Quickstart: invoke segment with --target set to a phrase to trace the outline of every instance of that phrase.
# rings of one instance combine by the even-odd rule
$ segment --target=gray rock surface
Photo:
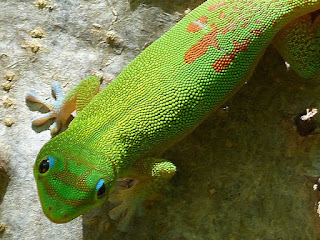
[[[318,79],[307,81],[301,79],[284,65],[283,61],[270,46],[252,78],[224,107],[211,116],[192,133],[167,151],[164,156],[177,164],[178,171],[168,186],[156,198],[146,202],[144,214],[135,217],[127,233],[118,232],[116,222],[110,220],[107,213],[111,206],[107,203],[85,215],[83,221],[79,218],[67,224],[53,224],[42,213],[32,173],[34,160],[41,146],[51,138],[49,131],[36,132],[31,127],[31,119],[37,114],[28,110],[24,99],[27,89],[33,89],[43,97],[50,96],[50,84],[56,80],[62,83],[67,92],[83,78],[94,73],[104,78],[105,85],[114,79],[132,59],[179,20],[187,7],[192,8],[202,2],[189,0],[161,1],[94,0],[88,1],[59,0],[53,1],[38,0],[34,1],[0,1],[0,81],[2,87],[0,91],[0,149],[9,168],[10,182],[3,202],[0,206],[0,237],[6,239],[204,239],[319,239],[320,220],[316,212],[320,194],[312,189],[320,174],[319,153],[319,135],[315,133],[302,137],[296,131],[293,119],[307,108],[318,107],[319,95]]]

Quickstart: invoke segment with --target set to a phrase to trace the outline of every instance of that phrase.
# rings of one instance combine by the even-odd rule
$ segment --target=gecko
[[[174,160],[160,158],[163,152],[192,131],[208,116],[213,113],[249,79],[268,45],[273,44],[283,58],[301,78],[314,78],[319,76],[320,62],[320,0],[208,0],[189,13],[171,29],[143,51],[120,73],[116,79],[103,90],[99,92],[100,78],[93,76],[84,79],[63,98],[61,85],[54,83],[53,88],[57,98],[55,102],[43,99],[31,90],[27,95],[27,100],[45,105],[51,111],[34,119],[32,124],[40,125],[55,117],[55,121],[51,128],[52,133],[56,133],[67,124],[71,113],[76,110],[77,114],[66,130],[49,140],[42,148],[37,156],[34,166],[34,175],[43,211],[50,220],[56,223],[65,223],[81,215],[111,198],[117,180],[124,178],[135,179],[136,183],[130,188],[121,191],[114,197],[122,203],[110,211],[109,216],[113,219],[119,218],[122,213],[127,212],[122,224],[127,225],[139,206],[154,193],[167,184],[177,171]]]

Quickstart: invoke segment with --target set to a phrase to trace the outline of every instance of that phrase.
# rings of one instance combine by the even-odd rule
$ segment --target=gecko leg
[[[63,94],[61,85],[58,82],[54,82],[51,87],[52,87],[52,90],[55,101],[45,99],[37,95],[33,90],[29,90],[26,97],[26,100],[40,104],[45,107],[50,111],[46,113],[36,117],[33,119],[32,124],[36,126],[39,126],[43,124],[49,120],[53,118],[57,118],[58,119],[59,111],[60,111],[63,100]],[[54,122],[50,127],[51,133],[55,133],[60,129],[61,125],[61,116],[60,119]]]
[[[32,102],[38,103],[46,107],[50,111],[33,119],[32,124],[35,126],[39,126],[43,124],[49,120],[55,117],[55,121],[50,127],[51,133],[54,135],[64,126],[68,125],[68,120],[73,111],[77,111],[78,114],[92,99],[99,91],[100,84],[101,84],[100,80],[96,77],[92,76],[87,78],[83,80],[64,97],[61,85],[57,82],[52,83],[52,90],[55,101],[45,99],[37,95],[33,90],[29,90],[26,96],[26,100]]]
[[[305,78],[311,78],[319,75],[320,65],[320,44],[319,40],[320,30],[320,17],[318,16],[314,22],[310,14],[309,14],[298,18],[290,23],[279,32],[274,39],[273,43],[277,50],[281,54],[285,61],[289,63],[292,68],[300,77]]]
[[[166,160],[157,158],[145,159],[134,165],[132,170],[130,172],[126,173],[124,177],[137,180],[137,182],[130,188],[125,190],[121,190],[117,193],[113,194],[109,197],[109,202],[114,203],[122,202],[121,204],[110,211],[109,214],[110,218],[115,220],[120,218],[120,216],[126,213],[124,218],[120,221],[119,228],[122,231],[126,231],[132,217],[138,210],[143,208],[144,201],[148,199],[151,195],[159,190],[165,184],[166,184],[175,173],[176,172],[176,168],[174,164]]]

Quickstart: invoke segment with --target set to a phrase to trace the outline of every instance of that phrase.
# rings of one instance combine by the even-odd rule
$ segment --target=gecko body
[[[75,108],[78,114],[66,130],[46,143],[38,155],[34,167],[34,173],[43,210],[47,217],[57,223],[67,222],[105,201],[113,190],[116,180],[123,177],[138,179],[137,184],[117,196],[124,202],[110,212],[111,217],[117,218],[121,212],[127,210],[128,219],[134,214],[134,209],[170,179],[176,173],[176,168],[172,162],[160,158],[162,152],[189,133],[221,105],[248,80],[267,46],[272,42],[283,56],[301,77],[310,78],[318,75],[320,67],[319,19],[317,11],[320,7],[320,0],[208,0],[186,16],[170,30],[136,57],[106,89],[98,93],[100,82],[96,77],[90,77],[84,80],[66,96],[61,105],[52,107],[54,113],[35,119],[34,124],[41,124],[52,117],[57,117],[57,122],[53,130],[57,131],[60,126],[66,124],[66,120]],[[27,98],[32,101],[44,102],[31,92]]]

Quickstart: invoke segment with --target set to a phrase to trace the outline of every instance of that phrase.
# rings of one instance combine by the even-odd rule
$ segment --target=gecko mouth
[[[56,223],[65,223],[70,221],[74,219],[76,216],[73,217],[68,214],[67,211],[63,211],[60,206],[53,206],[56,204],[51,204],[47,206],[41,202],[43,211],[48,219],[53,222]]]
[[[70,221],[74,219],[76,217],[72,218],[69,218],[69,215],[67,213],[63,215],[64,216],[60,219],[52,218],[52,216],[46,212],[45,213],[46,217],[51,221],[58,224],[63,223],[69,222]]]

